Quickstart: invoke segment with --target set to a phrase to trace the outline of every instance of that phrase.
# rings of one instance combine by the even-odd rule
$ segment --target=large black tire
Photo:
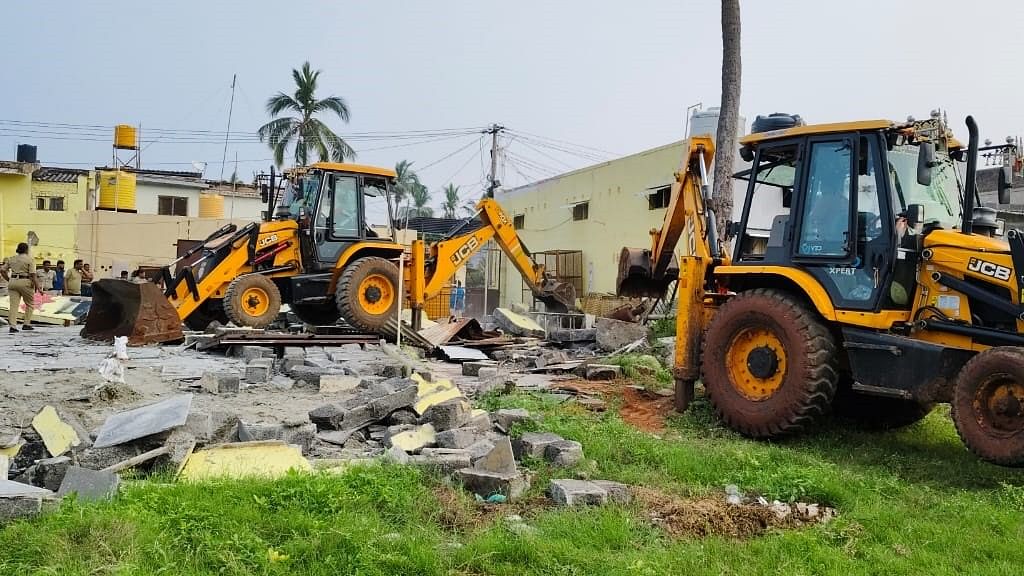
[[[333,326],[341,316],[337,306],[333,300],[330,300],[321,304],[310,304],[292,303],[290,306],[292,312],[304,323],[315,326]]]
[[[1024,352],[1015,347],[996,347],[979,353],[966,364],[957,378],[952,405],[952,417],[959,436],[969,450],[983,460],[1003,466],[1024,467]]]
[[[338,309],[342,318],[357,329],[373,333],[379,332],[389,320],[395,317],[399,301],[403,295],[398,282],[398,268],[391,262],[381,257],[365,257],[348,264],[344,269],[339,279],[335,293]]]
[[[234,279],[228,286],[223,300],[225,312],[229,320],[239,326],[255,328],[265,328],[275,321],[280,311],[281,305],[281,297],[278,288],[270,278],[259,274],[249,274]]]
[[[836,390],[838,375],[835,344],[831,334],[812,312],[806,309],[785,293],[766,289],[758,289],[736,295],[721,307],[710,323],[702,342],[702,371],[705,390],[719,418],[731,429],[753,438],[773,438],[801,432],[827,414]]]
[[[228,323],[229,319],[225,313],[222,300],[218,299],[208,299],[202,304],[186,318],[184,322],[189,329],[195,331],[205,331],[210,324],[215,321],[223,325]]]
[[[917,401],[868,395],[851,390],[848,378],[842,378],[833,402],[833,412],[837,417],[851,421],[857,426],[866,430],[885,430],[902,428],[913,424],[925,418],[935,407],[935,403],[922,403]]]

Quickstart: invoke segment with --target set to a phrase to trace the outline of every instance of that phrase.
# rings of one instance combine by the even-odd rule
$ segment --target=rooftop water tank
[[[101,210],[107,210],[125,212],[136,212],[136,174],[119,170],[104,170],[99,172],[99,196],[97,208]]]
[[[22,163],[37,163],[37,146],[26,144],[20,144],[17,146],[16,157],[16,161]]]
[[[137,148],[137,137],[136,128],[133,126],[124,124],[115,126],[114,135],[114,147],[120,149],[129,149],[133,150]]]
[[[218,219],[224,217],[224,198],[221,194],[205,193],[201,193],[199,197],[198,214],[199,218],[213,218]]]

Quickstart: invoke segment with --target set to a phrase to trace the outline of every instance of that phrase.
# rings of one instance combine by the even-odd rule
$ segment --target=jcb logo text
[[[1011,276],[1011,269],[1000,265],[974,258],[970,258],[967,268],[971,271],[976,272],[1003,281],[1008,281]]]

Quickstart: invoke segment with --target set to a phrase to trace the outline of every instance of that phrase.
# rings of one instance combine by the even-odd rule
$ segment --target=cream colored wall
[[[76,183],[61,183],[33,181],[30,175],[2,174],[0,180],[0,254],[4,258],[12,256],[18,242],[25,242],[30,231],[37,235],[39,242],[30,252],[38,263],[45,259],[53,261],[64,260],[70,264],[74,256],[77,213],[85,208],[89,183],[88,176],[81,175]],[[64,198],[65,211],[36,210],[35,200],[36,196],[60,196]]]
[[[619,253],[624,246],[645,247],[650,245],[649,229],[661,226],[666,209],[649,210],[648,195],[655,189],[671,184],[684,154],[683,141],[671,144],[505,192],[499,191],[496,198],[510,216],[525,214],[525,227],[519,231],[520,237],[532,252],[552,250],[582,250],[584,292],[614,292]],[[501,300],[503,307],[515,302],[523,302],[521,277],[509,261],[502,256]],[[589,200],[589,218],[578,222],[572,219],[572,205]]]
[[[206,219],[97,211],[83,211],[78,214],[77,229],[77,257],[91,264],[98,277],[116,277],[121,270],[133,270],[142,265],[158,266],[168,264],[176,258],[177,252],[176,244],[179,239],[202,240],[224,225],[232,222],[240,226],[248,224],[251,220]]]

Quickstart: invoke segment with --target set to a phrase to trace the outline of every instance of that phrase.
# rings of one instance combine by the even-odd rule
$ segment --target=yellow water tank
[[[205,193],[201,193],[199,198],[198,215],[201,218],[224,218],[224,198],[221,194]]]
[[[114,147],[121,149],[137,149],[137,138],[136,127],[129,125],[116,125],[114,133]]]
[[[99,171],[99,191],[98,208],[102,210],[111,210],[127,212],[136,212],[136,174],[118,170]]]

